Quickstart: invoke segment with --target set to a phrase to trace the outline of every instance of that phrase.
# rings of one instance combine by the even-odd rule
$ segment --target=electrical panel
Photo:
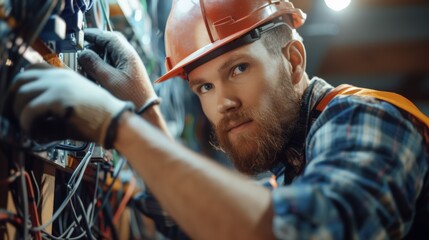
[[[20,129],[18,119],[14,116],[9,88],[15,76],[32,64],[46,63],[59,68],[67,68],[77,72],[81,72],[77,59],[80,52],[87,47],[84,40],[84,29],[89,27],[107,30],[117,30],[124,32],[145,63],[151,63],[148,74],[159,74],[159,59],[151,52],[147,38],[153,36],[151,18],[146,11],[147,1],[141,0],[0,0],[0,228],[0,239],[10,235],[9,227],[14,230],[15,238],[56,239],[118,239],[117,216],[124,211],[122,204],[124,193],[138,189],[129,187],[131,179],[136,177],[131,168],[126,164],[126,160],[113,150],[107,150],[93,143],[68,140],[48,142],[30,138]],[[140,215],[132,214],[133,222],[139,222],[140,226],[133,228],[132,234],[136,239],[149,238]],[[48,175],[53,179],[52,196],[48,197],[44,185]],[[44,220],[46,209],[51,209],[51,216]],[[128,205],[133,206],[133,198],[127,199]],[[145,187],[139,179],[138,190]],[[54,169],[52,173],[46,173],[45,169]],[[51,197],[51,202],[45,200]],[[113,12],[116,16],[109,16]],[[51,205],[46,207],[45,202]]]

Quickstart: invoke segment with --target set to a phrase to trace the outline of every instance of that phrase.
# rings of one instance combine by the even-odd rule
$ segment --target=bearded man
[[[20,120],[22,128],[35,138],[50,139],[72,138],[98,142],[108,148],[114,147],[123,154],[141,177],[151,191],[144,195],[144,211],[154,219],[159,230],[170,238],[218,239],[379,239],[427,236],[429,221],[425,220],[429,213],[429,188],[428,119],[404,98],[398,95],[347,86],[335,89],[320,78],[309,79],[305,72],[306,58],[304,46],[296,35],[296,29],[304,23],[305,15],[286,0],[243,0],[213,1],[178,0],[173,5],[166,28],[167,73],[156,81],[160,82],[178,76],[188,81],[191,89],[199,97],[203,111],[213,126],[217,147],[228,153],[240,173],[227,169],[208,159],[185,148],[170,138],[158,106],[159,102],[148,78],[144,67],[132,47],[118,34],[89,30],[85,33],[87,41],[107,49],[113,66],[106,64],[91,50],[83,51],[79,60],[85,72],[105,88],[101,88],[71,71],[55,69],[35,69],[19,74],[12,88],[15,113]],[[248,176],[270,170],[275,176],[276,184],[267,186],[257,184]],[[62,126],[63,131],[50,132],[51,126]]]

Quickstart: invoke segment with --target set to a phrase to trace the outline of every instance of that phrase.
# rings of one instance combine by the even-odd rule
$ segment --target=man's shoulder
[[[347,134],[361,140],[368,139],[362,135],[371,136],[381,136],[394,135],[400,132],[405,135],[414,134],[416,130],[406,113],[390,103],[373,97],[348,95],[340,95],[331,100],[326,107],[317,118],[311,126],[307,139],[308,140],[319,134],[339,138]]]
[[[386,101],[377,99],[373,97],[369,96],[343,95],[339,95],[332,99],[326,107],[322,112],[319,117],[321,120],[328,121],[334,118],[336,119],[341,118],[359,117],[363,117],[367,115],[381,118],[389,116],[395,118],[404,118],[401,110],[392,104]],[[350,116],[351,113],[355,116]]]

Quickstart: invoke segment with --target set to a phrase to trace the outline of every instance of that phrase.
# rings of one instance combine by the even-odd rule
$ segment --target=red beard
[[[214,134],[218,144],[213,144],[228,154],[237,170],[246,174],[252,175],[272,169],[280,160],[283,156],[284,147],[289,142],[289,138],[299,116],[300,98],[294,90],[290,80],[285,78],[281,80],[277,89],[273,89],[269,94],[267,107],[262,109],[252,107],[252,110],[240,108],[227,114],[218,122],[214,128]],[[236,134],[233,140],[228,136],[228,129],[231,122],[242,122],[252,120],[251,125]],[[285,72],[282,76],[287,76]]]

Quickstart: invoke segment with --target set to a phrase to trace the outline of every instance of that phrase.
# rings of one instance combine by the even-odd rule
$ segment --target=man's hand
[[[104,57],[112,64],[110,65],[103,60],[93,50],[84,50],[80,55],[79,62],[85,72],[92,78],[98,82],[115,96],[123,100],[128,100],[133,102],[138,109],[150,98],[154,97],[155,93],[145,68],[137,53],[127,41],[123,35],[117,32],[104,32],[98,29],[85,29],[85,40],[94,46],[91,47],[101,50],[103,54],[108,54]]]
[[[106,135],[111,124],[113,118],[119,114],[128,107],[132,110],[132,104],[118,99],[114,97],[105,90],[74,72],[69,70],[49,68],[38,66],[17,75],[11,87],[11,94],[13,102],[13,110],[18,119],[23,130],[33,138],[45,141],[58,140],[67,138],[76,140],[93,141],[104,144],[106,139]]]

